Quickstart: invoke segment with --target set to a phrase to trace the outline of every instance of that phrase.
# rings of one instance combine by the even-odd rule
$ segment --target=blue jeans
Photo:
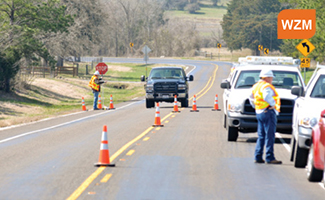
[[[97,109],[97,104],[98,100],[99,92],[97,92],[93,90],[94,98],[93,109]]]
[[[258,137],[256,145],[255,154],[255,160],[262,160],[264,145],[266,146],[266,162],[271,162],[269,161],[275,160],[274,153],[274,148],[275,136],[277,120],[275,111],[272,109],[273,110],[266,109],[265,111],[260,114],[256,115],[258,122]]]

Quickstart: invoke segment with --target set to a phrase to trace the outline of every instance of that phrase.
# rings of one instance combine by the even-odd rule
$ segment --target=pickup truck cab
[[[312,129],[317,123],[320,118],[319,114],[320,110],[325,110],[325,66],[317,65],[313,75],[312,76],[305,89],[300,86],[294,86],[291,91],[292,94],[297,95],[297,99],[295,103],[293,114],[292,134],[291,145],[291,153],[290,160],[294,162],[294,166],[298,168],[304,168],[306,165],[311,142]]]
[[[188,81],[193,81],[194,79],[192,75],[186,78],[186,73],[182,67],[175,67],[169,66],[171,67],[158,67],[152,68],[151,72],[147,78],[143,75],[141,77],[141,81],[147,81],[144,87],[146,91],[146,108],[150,108],[155,106],[155,102],[174,102],[174,95],[177,95],[177,100],[181,102],[181,107],[188,107],[188,100],[189,86]]]
[[[225,89],[223,96],[223,100],[225,108],[224,111],[224,126],[227,130],[228,137],[228,141],[236,141],[238,137],[238,132],[245,133],[257,132],[257,122],[255,110],[249,103],[249,97],[252,91],[252,87],[259,79],[260,70],[267,68],[273,71],[274,76],[272,84],[273,84],[279,94],[281,102],[281,111],[277,119],[277,132],[286,133],[291,133],[292,129],[292,116],[294,104],[297,97],[296,95],[291,94],[291,86],[298,86],[305,87],[299,68],[294,59],[290,57],[270,57],[248,56],[245,63],[239,65],[233,70],[230,80],[229,78],[222,81],[221,88]]]

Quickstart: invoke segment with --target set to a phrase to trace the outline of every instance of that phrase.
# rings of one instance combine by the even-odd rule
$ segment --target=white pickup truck
[[[308,155],[311,142],[312,127],[316,125],[319,121],[320,117],[319,113],[325,109],[325,66],[317,65],[316,69],[310,80],[307,85],[306,89],[300,86],[294,86],[291,91],[291,93],[299,97],[296,101],[294,108],[293,117],[292,131],[291,150],[291,155],[290,160],[294,162],[294,166],[298,168],[304,168],[307,163]]]
[[[274,76],[272,84],[274,85],[281,99],[281,111],[277,119],[277,132],[286,133],[292,133],[292,117],[294,104],[297,96],[291,94],[291,87],[296,86],[305,87],[299,68],[294,59],[290,57],[270,57],[248,56],[245,62],[237,66],[231,73],[230,77],[222,81],[221,88],[225,89],[223,94],[224,114],[224,126],[227,130],[228,137],[228,141],[237,141],[238,136],[238,132],[245,133],[257,132],[257,123],[255,111],[249,102],[248,98],[251,92],[252,87],[259,79],[260,71],[265,68],[270,69],[273,71]]]

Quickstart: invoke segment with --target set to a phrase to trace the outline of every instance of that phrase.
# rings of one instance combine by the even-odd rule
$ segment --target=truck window
[[[310,97],[315,98],[325,98],[325,75],[321,75],[318,79],[315,85],[314,86],[314,87],[310,96]]]

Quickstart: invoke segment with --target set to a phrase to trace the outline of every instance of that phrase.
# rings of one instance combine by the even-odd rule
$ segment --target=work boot
[[[276,159],[269,162],[266,163],[268,164],[282,164],[282,161],[276,160]]]

